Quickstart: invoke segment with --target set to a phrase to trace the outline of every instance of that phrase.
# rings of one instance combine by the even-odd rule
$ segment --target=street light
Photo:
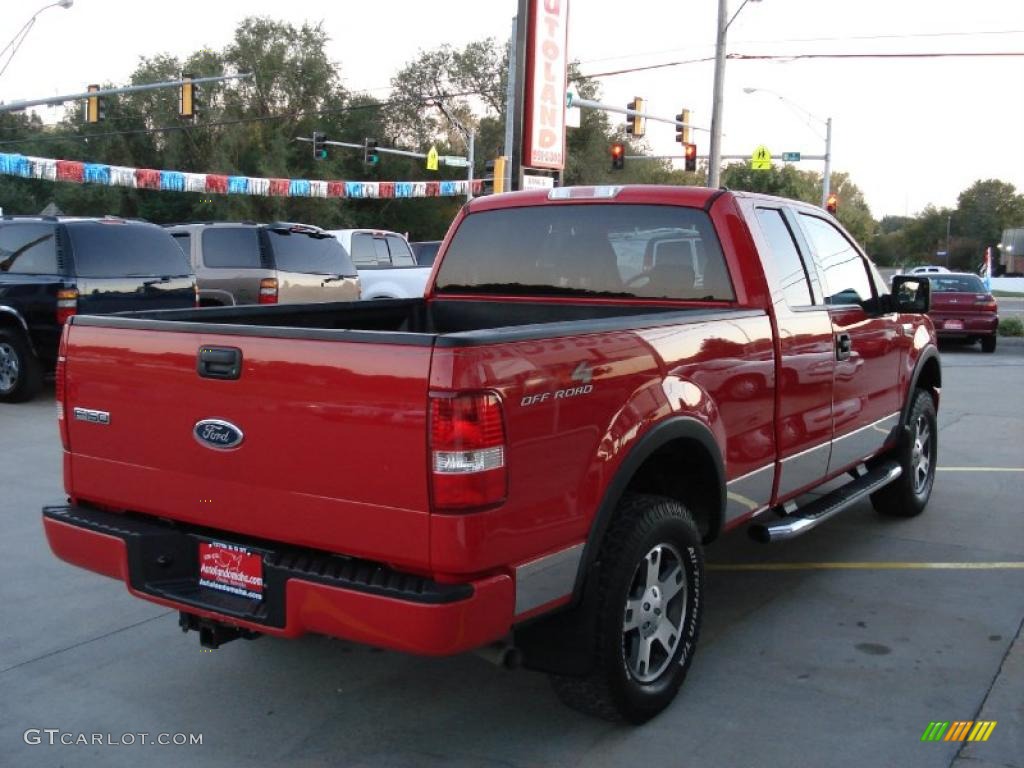
[[[711,130],[709,153],[708,187],[715,188],[720,186],[722,104],[726,55],[726,37],[728,28],[748,2],[760,2],[760,0],[744,0],[731,18],[727,20],[727,0],[719,0],[717,27],[715,68],[714,76]]]
[[[46,5],[39,9],[18,31],[14,36],[0,52],[1,57],[10,49],[10,53],[6,62],[0,70],[0,76],[2,76],[10,64],[14,56],[24,41],[39,15],[49,8],[56,7],[67,9],[73,5],[73,0],[60,0]]]
[[[831,174],[831,157],[832,117],[823,119],[815,115],[798,104],[776,92],[769,89],[750,87],[744,87],[743,91],[747,94],[752,94],[756,92],[762,92],[772,94],[784,103],[825,126],[826,132],[824,137],[825,143],[825,164],[823,178],[822,207],[825,207],[831,190],[830,178]],[[820,137],[820,133],[813,131]]]

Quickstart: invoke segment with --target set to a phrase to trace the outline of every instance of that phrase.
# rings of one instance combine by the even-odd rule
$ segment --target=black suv
[[[132,310],[195,307],[197,298],[195,280],[189,265],[175,241],[161,227],[145,222],[112,218],[92,218],[0,216],[0,403],[28,400],[38,391],[44,375],[51,373],[55,366],[62,324],[72,314],[104,314]]]

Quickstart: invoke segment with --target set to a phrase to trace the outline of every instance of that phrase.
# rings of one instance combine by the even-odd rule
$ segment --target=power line
[[[792,54],[747,54],[733,53],[726,55],[729,60],[764,60],[787,61],[818,59],[904,59],[954,57],[1024,57],[1024,52],[935,52],[915,53],[904,52],[896,53]],[[606,77],[630,73],[713,61],[714,57],[699,58],[626,68],[602,72],[583,74],[587,78]]]
[[[962,31],[876,35],[788,38],[774,39],[758,39],[736,40],[732,43],[742,45],[761,45],[785,43],[865,41],[896,39],[917,39],[947,37],[979,36],[1024,34],[1024,29],[1013,30]],[[704,48],[709,49],[714,48],[713,44],[697,46],[689,46],[685,48],[676,48],[653,51],[630,53],[585,60],[578,62],[583,65],[647,56],[667,54]]]

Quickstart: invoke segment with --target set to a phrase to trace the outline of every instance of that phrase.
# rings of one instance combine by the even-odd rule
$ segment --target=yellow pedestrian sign
[[[436,171],[438,170],[439,162],[439,156],[435,145],[431,147],[427,154],[426,161],[426,169]]]
[[[756,170],[771,170],[772,166],[772,157],[768,148],[764,145],[759,145],[753,152],[751,158],[751,169]]]

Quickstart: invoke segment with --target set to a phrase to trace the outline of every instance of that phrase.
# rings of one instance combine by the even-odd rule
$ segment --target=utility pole
[[[722,104],[726,58],[727,20],[727,0],[719,0],[718,7],[715,69],[714,73],[711,130],[709,150],[708,187],[717,189],[720,185],[722,114]]]
[[[518,18],[513,16],[508,52],[508,64],[505,126],[504,157],[511,158],[515,139],[514,118],[516,111],[517,36]],[[511,161],[503,164],[504,174],[503,190],[511,190],[512,166]]]
[[[711,133],[709,155],[708,187],[715,188],[720,187],[720,177],[723,95],[726,58],[726,50],[727,30],[748,2],[757,2],[761,0],[744,0],[732,17],[727,20],[727,0],[719,0],[717,26],[715,69],[714,76]]]
[[[832,134],[832,117],[826,118],[826,142],[824,166],[822,202],[821,208],[825,208],[827,200],[831,190],[831,162],[832,154],[831,150]]]

